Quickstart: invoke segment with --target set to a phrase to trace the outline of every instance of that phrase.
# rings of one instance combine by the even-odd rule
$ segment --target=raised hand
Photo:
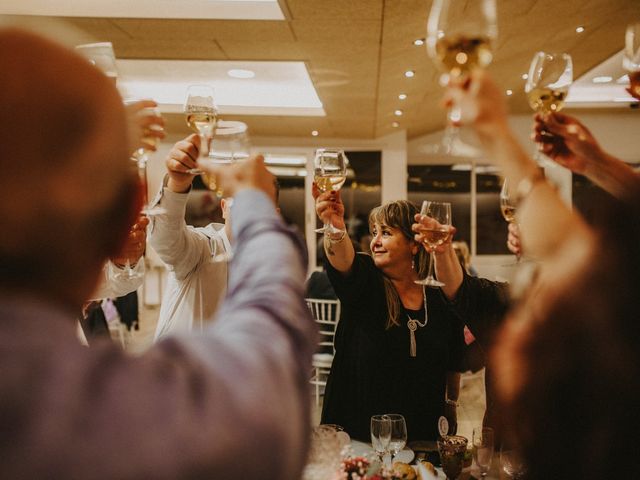
[[[345,212],[344,205],[341,199],[341,191],[328,191],[321,194],[314,181],[312,188],[312,195],[316,202],[315,206],[317,215],[324,224],[330,224],[337,228],[344,230],[345,228],[344,213]]]
[[[133,266],[137,263],[144,253],[146,246],[146,228],[149,223],[149,219],[145,216],[139,216],[137,220],[131,227],[124,245],[119,254],[111,258],[111,261],[115,264],[121,267],[128,264]]]
[[[133,152],[141,148],[147,151],[156,151],[157,141],[165,137],[164,126],[164,121],[162,117],[158,115],[144,115],[140,114],[144,109],[157,107],[157,103],[152,100],[141,100],[125,105],[131,144],[130,152]]]
[[[189,170],[198,168],[197,160],[199,156],[200,144],[200,138],[198,134],[192,134],[175,144],[170,151],[165,161],[169,177],[169,182],[167,185],[171,191],[180,193],[188,190],[195,176],[196,175],[188,173]]]
[[[412,224],[412,230],[415,234],[414,237],[415,241],[422,245],[427,251],[431,252],[432,250],[425,242],[425,230],[430,229],[449,230],[449,235],[443,243],[433,249],[433,252],[437,254],[447,252],[451,247],[451,243],[457,230],[455,227],[447,225],[442,225],[432,218],[419,213],[414,216],[415,223]]]

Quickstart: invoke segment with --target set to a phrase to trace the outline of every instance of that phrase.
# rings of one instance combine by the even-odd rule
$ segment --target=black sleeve
[[[376,268],[370,255],[361,253],[356,253],[352,266],[348,274],[344,274],[338,271],[327,261],[326,268],[329,279],[339,299],[344,303],[355,303],[366,300],[366,295],[373,291],[375,282],[380,281],[381,274]]]
[[[487,347],[492,342],[495,330],[500,326],[509,307],[509,301],[508,284],[470,276],[465,273],[462,284],[454,300],[447,303],[452,310],[470,330],[483,347]]]

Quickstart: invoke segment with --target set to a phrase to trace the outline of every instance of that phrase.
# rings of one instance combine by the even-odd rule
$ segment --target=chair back
[[[320,339],[318,345],[318,352],[335,354],[334,340],[337,324],[339,320],[341,311],[341,305],[339,300],[329,300],[325,299],[305,298],[307,304],[315,321],[317,322],[319,327]]]

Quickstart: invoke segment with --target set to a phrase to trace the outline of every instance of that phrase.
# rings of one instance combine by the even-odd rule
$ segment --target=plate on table
[[[351,440],[351,447],[354,455],[357,456],[374,455],[375,457],[375,452],[370,444],[365,443],[357,440]],[[406,447],[394,457],[394,462],[396,461],[406,463],[410,463],[414,458],[414,452],[410,448]],[[385,460],[389,459],[388,454]]]

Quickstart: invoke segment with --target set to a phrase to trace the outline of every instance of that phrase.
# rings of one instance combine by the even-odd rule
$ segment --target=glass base
[[[149,217],[157,215],[166,214],[167,210],[164,208],[158,205],[157,205],[153,207],[146,206],[142,209],[141,213],[146,216]]]
[[[201,175],[207,173],[201,169],[197,168],[193,168],[188,170],[187,169],[186,173],[194,175]]]
[[[453,157],[467,160],[477,158],[480,156],[478,150],[474,147],[465,143],[459,139],[454,139],[450,141],[443,140],[441,143],[428,145],[420,149],[422,153],[431,156],[438,156]]]
[[[415,280],[414,283],[434,288],[438,288],[446,285],[444,283],[437,280],[433,277],[426,277],[428,278],[417,280]]]
[[[346,232],[344,230],[337,228],[330,224],[326,224],[321,228],[313,230],[317,233],[333,235],[340,235]]]

